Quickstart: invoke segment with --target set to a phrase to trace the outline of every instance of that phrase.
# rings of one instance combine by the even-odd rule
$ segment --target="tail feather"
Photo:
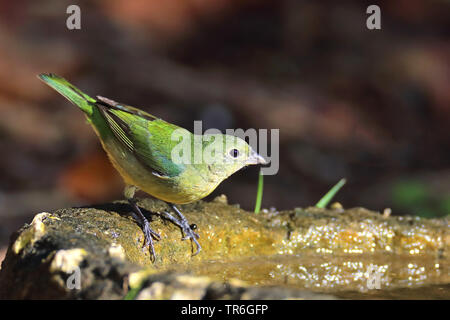
[[[91,116],[93,112],[93,104],[96,100],[87,95],[63,78],[56,75],[50,73],[48,74],[42,73],[38,77],[51,87],[57,91],[71,102],[80,108],[84,112],[89,116]]]

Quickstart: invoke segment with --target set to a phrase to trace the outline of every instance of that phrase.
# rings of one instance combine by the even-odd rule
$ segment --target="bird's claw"
[[[196,238],[194,239],[199,239],[199,235],[195,232],[189,227],[187,228],[183,228],[183,232],[185,236],[182,239],[182,240],[186,240]]]
[[[193,231],[191,226],[187,225],[183,225],[182,228],[182,229],[184,236],[182,239],[183,240],[189,240],[189,239],[196,245],[197,249],[195,253],[193,253],[193,256],[197,255],[201,250],[201,247],[197,239],[199,239],[199,235],[195,232]]]
[[[158,240],[157,241],[161,240],[161,236],[156,232],[151,229],[150,230],[151,235],[156,239],[154,240]]]
[[[144,224],[144,243],[142,248],[149,248],[151,258],[154,262],[156,259],[156,255],[153,242],[154,237],[157,241],[161,239],[161,236],[156,232],[152,230],[148,224]]]
[[[135,189],[126,188],[126,194],[128,201],[132,208],[133,217],[138,223],[141,227],[144,234],[144,242],[142,248],[147,248],[148,246],[150,252],[151,260],[156,261],[156,255],[153,243],[153,237],[156,240],[160,240],[161,236],[156,232],[151,229],[149,222],[142,213],[137,204],[137,200],[133,198]],[[127,194],[130,189],[131,194]]]
[[[181,240],[186,240],[190,239],[196,246],[196,252],[192,255],[194,256],[196,255],[201,251],[201,247],[197,239],[199,239],[199,234],[198,234],[192,230],[197,228],[196,224],[189,225],[188,221],[186,220],[179,210],[175,207],[173,207],[176,212],[180,217],[180,220],[174,218],[171,214],[167,212],[163,212],[163,217],[169,220],[179,227],[180,227],[184,236]]]

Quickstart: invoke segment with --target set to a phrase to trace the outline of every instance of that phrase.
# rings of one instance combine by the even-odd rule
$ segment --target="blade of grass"
[[[343,178],[324,195],[315,206],[318,208],[325,208],[332,199],[341,188],[345,185],[347,179]]]
[[[260,212],[262,199],[263,193],[263,175],[261,169],[259,173],[258,184],[257,195],[256,199],[255,208],[254,212],[257,214]]]
[[[123,299],[124,300],[134,300],[138,295],[143,286],[144,282],[142,281],[138,286],[130,289]]]
[[[134,300],[137,296],[141,288],[142,287],[136,287],[138,288],[134,288],[130,290],[129,290],[125,297],[122,299],[127,300]]]

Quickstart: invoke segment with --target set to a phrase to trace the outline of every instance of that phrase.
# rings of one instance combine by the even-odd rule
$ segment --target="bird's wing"
[[[151,121],[160,119],[144,111],[134,107],[126,105],[121,104],[113,100],[100,96],[96,96],[97,100],[97,104],[103,105],[109,109],[113,109],[126,112],[127,113],[132,114],[148,120]]]
[[[133,153],[142,164],[151,170],[154,175],[160,178],[165,179],[179,175],[185,169],[184,165],[174,163],[171,158],[171,152],[173,148],[178,142],[172,140],[171,137],[173,131],[180,128],[172,124],[166,122],[139,109],[132,107],[123,105],[102,97],[98,97],[97,105],[117,140]]]

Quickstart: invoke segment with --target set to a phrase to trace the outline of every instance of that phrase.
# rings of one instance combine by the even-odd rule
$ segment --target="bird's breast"
[[[115,144],[102,143],[113,165],[123,178],[126,184],[134,185],[143,191],[156,198],[170,203],[181,204],[193,202],[202,199],[211,193],[217,186],[219,182],[192,166],[186,166],[185,170],[177,176],[171,177],[159,177],[153,173],[150,169],[144,166],[138,161],[134,155],[124,148],[122,148]]]

